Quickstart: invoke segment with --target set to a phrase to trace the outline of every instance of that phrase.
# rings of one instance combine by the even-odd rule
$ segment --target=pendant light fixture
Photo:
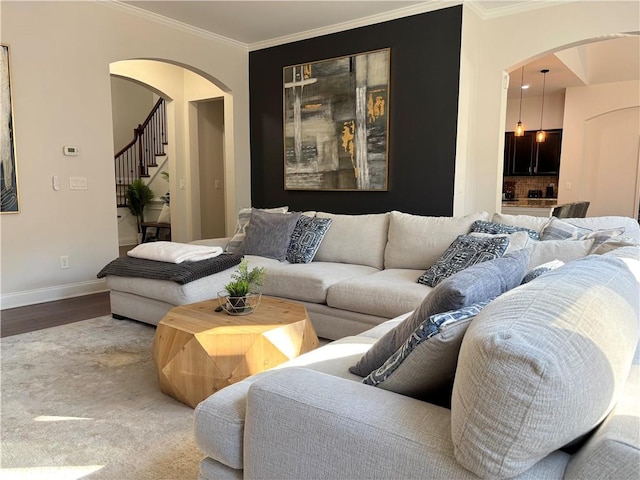
[[[542,103],[541,108],[540,126],[540,130],[536,134],[536,142],[540,143],[545,142],[546,138],[546,133],[543,129],[543,119],[544,101],[546,81],[546,75],[549,71],[549,69],[544,69],[540,71],[543,75]]]
[[[520,97],[519,113],[519,117],[514,133],[514,137],[520,137],[524,136],[524,126],[521,120],[522,109],[523,91],[524,65],[522,68],[521,78]]]

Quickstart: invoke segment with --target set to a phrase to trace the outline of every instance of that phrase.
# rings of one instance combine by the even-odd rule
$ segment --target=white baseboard
[[[105,279],[95,280],[45,288],[5,294],[0,295],[0,310],[30,305],[80,296],[108,291]]]

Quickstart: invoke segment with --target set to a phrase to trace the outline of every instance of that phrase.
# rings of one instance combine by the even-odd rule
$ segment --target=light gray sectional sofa
[[[198,445],[206,456],[201,462],[199,480],[252,478],[257,479],[596,479],[637,480],[640,475],[640,357],[638,353],[640,306],[640,248],[628,246],[570,261],[498,296],[467,322],[461,335],[458,322],[442,324],[437,334],[423,343],[436,351],[424,356],[416,346],[390,376],[375,386],[363,384],[363,378],[349,371],[363,356],[416,313],[406,314],[355,336],[344,337],[277,367],[225,388],[202,402],[196,409],[195,432]],[[442,406],[422,397],[396,393],[414,382],[425,382],[451,360],[450,350],[454,347],[453,384],[443,390],[451,404]]]
[[[304,302],[319,336],[336,341],[214,393],[195,409],[195,438],[205,456],[200,465],[200,480],[253,478],[272,479],[478,479],[637,479],[640,475],[640,357],[638,350],[640,307],[640,227],[632,218],[606,217],[561,220],[480,212],[462,217],[426,217],[397,212],[367,215],[338,215],[321,212],[308,214],[331,219],[331,225],[311,263],[293,263],[247,254],[250,266],[266,266],[268,274],[262,293]],[[113,313],[156,324],[171,306],[212,298],[228,281],[232,269],[181,286],[165,281],[108,276]],[[476,220],[528,229],[509,234],[509,247],[504,256],[469,267],[431,287],[415,281],[450,254],[450,245],[461,235],[467,235]],[[464,283],[474,291],[491,296],[485,302],[470,304],[449,286]],[[464,307],[454,314],[433,314],[438,300],[463,300]],[[502,260],[511,265],[516,282],[502,278]],[[363,372],[357,369],[382,352],[386,355]],[[211,245],[225,245],[229,238],[196,242]],[[556,263],[536,273],[531,270],[549,262]],[[491,285],[501,287],[497,299]],[[526,271],[530,281],[519,285]]]
[[[459,234],[467,234],[475,220],[509,223],[541,231],[547,219],[522,216],[491,215],[481,212],[461,217],[427,217],[394,211],[379,214],[359,215],[343,215],[320,212],[307,214],[331,219],[331,224],[312,262],[294,264],[252,255],[246,255],[250,265],[267,267],[267,280],[262,289],[263,294],[304,302],[318,336],[330,339],[336,339],[360,333],[383,322],[416,308],[430,291],[431,287],[416,283],[416,279],[442,255]],[[113,314],[157,325],[171,307],[213,298],[223,289],[234,269],[229,270],[182,285],[169,281],[108,275],[107,280]],[[567,261],[588,254],[593,245],[593,240],[573,241],[571,246],[550,242],[537,242],[532,253],[531,267],[556,258]],[[640,242],[638,223],[627,217],[602,217],[597,219],[571,219],[578,225],[593,229],[625,227],[625,236]],[[193,242],[198,244],[224,246],[229,238]]]

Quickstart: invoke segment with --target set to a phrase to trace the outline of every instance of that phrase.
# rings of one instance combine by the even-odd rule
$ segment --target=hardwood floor
[[[65,324],[71,323],[110,314],[109,292],[100,293],[67,299],[5,310],[0,311],[0,337],[5,337]],[[123,256],[137,245],[121,245],[119,249],[119,255]]]
[[[71,323],[110,314],[109,292],[95,294],[39,304],[0,311],[0,337],[5,337],[65,324]]]

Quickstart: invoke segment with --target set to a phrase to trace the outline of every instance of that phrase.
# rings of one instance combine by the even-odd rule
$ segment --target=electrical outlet
[[[565,186],[566,190],[571,190],[572,188],[572,183],[570,182],[566,182]]]
[[[70,268],[69,261],[69,256],[67,255],[63,255],[65,256],[60,256],[60,269],[66,269]]]

